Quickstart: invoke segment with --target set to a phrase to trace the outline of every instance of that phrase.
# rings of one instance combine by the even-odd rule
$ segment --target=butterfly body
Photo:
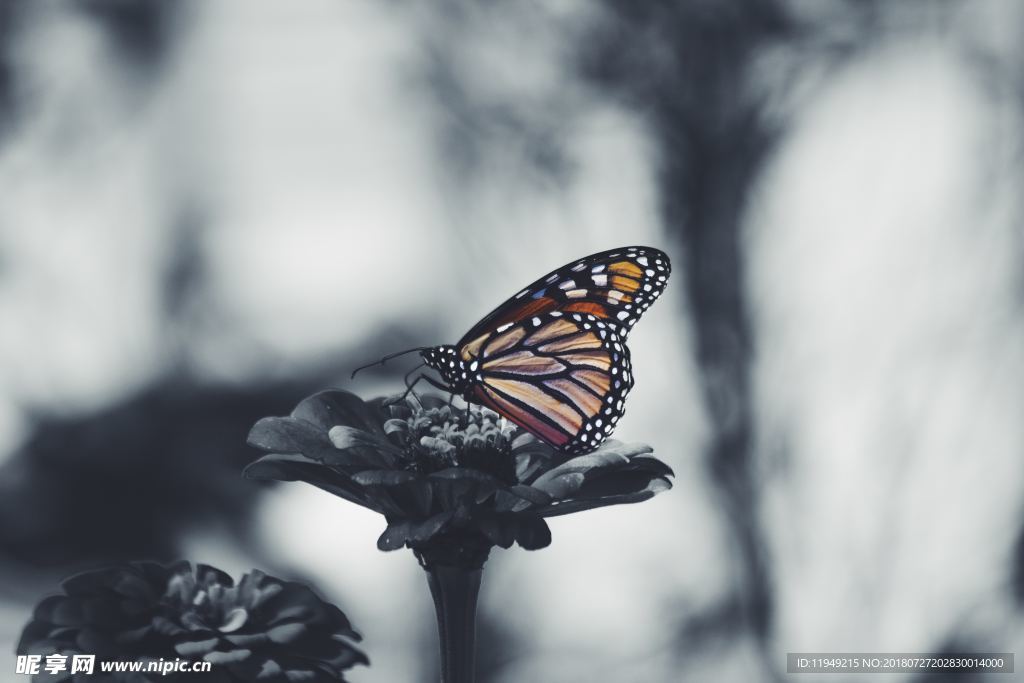
[[[634,382],[626,337],[634,324],[665,288],[671,265],[665,253],[649,247],[625,247],[588,256],[549,273],[512,297],[475,325],[457,344],[432,347],[420,352],[425,364],[439,373],[447,389],[468,401],[489,407],[565,453],[583,453],[594,449],[610,435],[624,411],[624,402]]]
[[[427,366],[437,370],[450,391],[455,394],[461,395],[468,400],[467,396],[472,386],[476,383],[482,381],[482,376],[478,371],[479,363],[468,362],[459,356],[454,345],[441,345],[421,351],[421,356]]]

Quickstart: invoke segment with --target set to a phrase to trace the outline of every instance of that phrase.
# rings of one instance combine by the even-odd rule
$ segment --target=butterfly
[[[624,411],[625,400],[634,383],[627,337],[634,325],[665,289],[671,270],[669,258],[661,250],[643,246],[631,246],[597,253],[572,262],[545,275],[515,294],[474,325],[456,344],[418,348],[425,365],[439,373],[441,382],[426,375],[420,376],[441,389],[491,409],[567,455],[593,451],[611,434]]]

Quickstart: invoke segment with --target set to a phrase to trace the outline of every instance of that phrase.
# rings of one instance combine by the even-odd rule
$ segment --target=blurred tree
[[[758,0],[637,3],[611,1],[611,16],[587,39],[582,57],[585,72],[649,117],[659,146],[663,218],[670,233],[680,238],[686,259],[679,270],[685,282],[695,327],[698,362],[702,371],[704,398],[714,432],[707,456],[709,471],[732,529],[741,572],[736,581],[737,603],[716,611],[715,619],[698,616],[701,632],[714,623],[724,629],[719,637],[736,636],[736,626],[745,626],[763,647],[768,639],[772,617],[772,589],[758,518],[758,488],[755,480],[752,453],[753,424],[750,387],[750,368],[754,345],[746,303],[741,227],[751,188],[778,134],[763,114],[763,104],[751,88],[751,73],[761,52],[772,43],[788,39],[795,30],[782,4],[773,0]]]
[[[123,64],[142,73],[145,81],[152,81],[152,71],[162,66],[174,42],[174,30],[181,13],[187,8],[187,4],[170,0],[76,0],[77,7],[98,22],[108,34],[116,47],[124,54]]]
[[[14,2],[0,2],[0,140],[4,134],[14,105],[14,73],[10,54],[12,39],[16,32],[16,26],[19,4]]]
[[[7,560],[25,566],[56,569],[63,573],[96,564],[145,558],[167,560],[176,558],[183,535],[205,524],[222,523],[244,540],[248,513],[258,500],[256,483],[241,478],[241,470],[255,456],[244,442],[251,423],[264,414],[285,412],[308,389],[304,386],[260,386],[216,387],[187,384],[168,378],[123,401],[91,415],[39,416],[29,440],[0,470],[0,548]]]

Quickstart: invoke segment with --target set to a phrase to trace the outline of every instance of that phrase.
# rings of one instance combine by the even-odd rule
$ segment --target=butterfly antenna
[[[351,374],[351,378],[354,378],[359,371],[372,367],[385,364],[389,360],[409,353],[418,352],[428,349],[430,347],[419,347],[390,354],[376,361],[356,368]]]

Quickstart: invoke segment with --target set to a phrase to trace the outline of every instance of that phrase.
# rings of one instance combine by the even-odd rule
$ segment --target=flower
[[[301,401],[289,417],[271,417],[260,420],[249,433],[249,443],[267,453],[245,470],[251,478],[306,482],[386,516],[387,527],[377,542],[381,551],[412,547],[426,567],[427,562],[480,567],[492,546],[510,547],[514,542],[529,550],[547,546],[552,539],[545,518],[602,506],[643,501],[670,487],[671,468],[652,456],[650,446],[607,441],[598,450],[569,459],[490,410],[468,405],[464,411],[435,395],[411,396],[390,402],[380,398],[365,402],[350,392],[329,389]]]
[[[210,662],[213,666],[203,679],[218,683],[236,681],[344,681],[344,671],[356,664],[369,664],[365,655],[350,642],[361,639],[340,609],[320,599],[313,590],[303,584],[283,581],[255,570],[243,576],[236,586],[230,576],[210,566],[180,562],[169,566],[148,562],[138,562],[82,573],[64,581],[62,594],[46,598],[36,607],[33,618],[24,629],[18,648],[18,654],[95,654],[98,661],[173,661],[177,659]],[[112,681],[169,681],[193,679],[196,673],[107,673]],[[87,681],[86,674],[77,674],[71,679]]]

